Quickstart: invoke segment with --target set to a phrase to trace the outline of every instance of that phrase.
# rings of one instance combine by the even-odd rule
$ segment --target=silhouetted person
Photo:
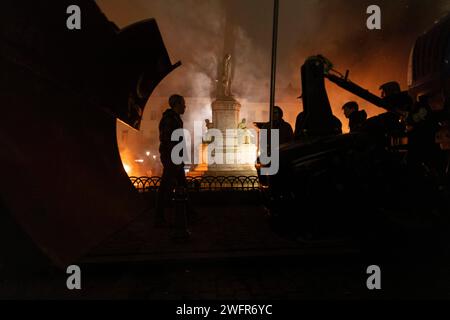
[[[158,226],[166,225],[166,220],[164,216],[164,211],[167,201],[170,200],[172,194],[175,187],[182,187],[187,188],[187,183],[184,168],[184,163],[178,164],[174,164],[171,158],[172,149],[181,141],[171,141],[172,134],[175,130],[183,128],[183,122],[180,115],[184,114],[186,108],[184,97],[174,94],[169,99],[169,104],[170,108],[165,111],[159,124],[160,147],[159,148],[161,162],[163,166],[163,172],[157,198],[155,224]]]
[[[294,134],[291,125],[285,121],[284,121],[283,117],[283,113],[282,109],[278,106],[274,106],[273,115],[273,129],[279,129],[279,144],[287,143],[293,140]],[[254,123],[260,129],[270,129],[270,122],[265,123]]]
[[[280,144],[286,143],[291,141],[294,139],[294,135],[293,130],[290,124],[286,122],[283,118],[283,112],[281,108],[277,106],[274,106],[273,115],[273,127],[280,130],[279,133],[280,134],[279,139]]]
[[[398,83],[394,81],[390,81],[380,86],[382,101],[387,112],[382,113],[367,120],[364,125],[364,131],[371,134],[377,141],[377,145],[383,146],[395,146],[401,143],[402,139],[405,135],[406,129],[402,116],[405,115],[407,110],[411,107],[412,101],[407,92],[402,92]]]
[[[359,107],[357,103],[358,102],[352,101],[345,103],[342,108],[344,112],[345,117],[350,120],[349,121],[349,125],[350,131],[351,133],[360,130],[367,118],[367,113],[363,110],[359,110]]]
[[[412,100],[407,91],[401,91],[399,83],[395,81],[391,81],[384,84],[380,86],[381,94],[382,99],[391,107],[390,111],[397,113],[403,113],[409,110],[412,104]]]
[[[405,116],[412,106],[413,102],[407,91],[402,91],[398,82],[392,81],[384,84],[380,86],[382,100],[387,104],[388,108],[388,112],[386,116],[388,128],[392,132],[402,132],[405,130],[404,126],[400,122],[403,116]]]
[[[368,119],[364,127],[364,130],[379,138],[379,143],[390,145],[391,137],[400,134],[404,131],[403,126],[400,122],[401,119],[400,114],[400,110],[405,107],[398,107],[405,104],[407,97],[400,91],[400,86],[397,82],[391,81],[380,86],[382,100],[385,105],[384,108],[388,111]]]
[[[282,109],[278,106],[274,106],[273,115],[273,129],[279,129],[279,145],[293,141],[294,137],[293,131],[291,125],[285,121],[284,121],[283,117],[283,113]],[[259,178],[262,185],[267,185],[267,176],[261,176],[260,172],[260,168],[261,167],[257,166],[257,174]],[[270,128],[270,122],[262,123],[256,123],[255,121],[254,125],[260,129],[264,129],[269,130]],[[260,160],[258,156],[257,162],[259,165]]]

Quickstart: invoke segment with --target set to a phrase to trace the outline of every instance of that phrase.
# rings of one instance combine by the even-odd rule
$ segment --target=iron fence
[[[260,188],[259,180],[257,176],[205,176],[191,177],[186,177],[189,191],[223,191],[227,190],[246,191],[258,191]],[[157,176],[149,177],[136,177],[132,176],[130,179],[134,187],[140,192],[156,191],[159,187],[162,178]]]

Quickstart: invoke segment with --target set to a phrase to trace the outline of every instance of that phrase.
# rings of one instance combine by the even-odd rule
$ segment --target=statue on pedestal
[[[221,79],[219,92],[221,97],[229,98],[232,97],[231,88],[232,77],[232,73],[231,54],[226,54],[223,61],[222,70],[222,79]]]
[[[242,140],[244,144],[250,144],[250,138],[253,136],[250,131],[247,127],[246,120],[244,117],[239,124],[238,123],[237,129],[239,129],[239,137],[241,142]]]
[[[205,124],[207,129],[202,140],[204,141],[201,141],[205,144],[209,144],[209,143],[213,142],[214,138],[213,140],[214,137],[211,137],[209,130],[212,129],[213,129],[213,124],[209,119],[205,119]]]
[[[237,128],[239,129],[246,130],[247,128],[246,120],[244,117],[238,125]]]
[[[205,123],[207,130],[209,130],[213,128],[213,124],[209,119],[205,119]]]

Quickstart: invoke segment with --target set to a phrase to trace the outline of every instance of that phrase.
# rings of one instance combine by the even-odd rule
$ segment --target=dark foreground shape
[[[302,87],[305,110],[298,119],[304,129],[297,142],[280,147],[280,169],[277,175],[269,178],[270,183],[266,193],[266,203],[271,214],[272,224],[275,231],[288,237],[307,241],[330,237],[352,237],[371,252],[377,250],[381,253],[399,257],[399,252],[413,256],[419,254],[438,256],[450,252],[447,244],[450,225],[449,151],[450,145],[448,130],[450,123],[450,76],[448,62],[450,55],[450,16],[446,16],[418,39],[413,50],[411,65],[411,80],[409,92],[403,92],[410,102],[408,111],[413,114],[420,106],[425,105],[430,112],[428,122],[441,127],[435,131],[421,130],[421,123],[407,130],[405,125],[399,122],[401,106],[378,97],[347,79],[348,73],[343,77],[330,74],[332,64],[321,56],[309,58],[302,68]],[[324,77],[365,100],[388,111],[376,117],[368,119],[357,133],[337,135],[331,130],[322,130],[330,118],[330,110],[326,91],[322,83]],[[439,141],[427,138],[431,131],[431,137],[441,132]],[[398,143],[403,136],[409,137],[409,144]]]
[[[117,118],[138,129],[145,103],[153,90],[161,80],[177,66],[171,64],[155,20],[147,20],[120,30],[104,16],[94,1],[8,1],[3,1],[0,16],[0,103],[2,107],[2,124],[0,128],[0,197],[4,207],[1,213],[19,225],[29,239],[56,264],[64,266],[74,261],[105,238],[124,226],[145,209],[122,166],[116,139],[116,122]],[[68,5],[79,5],[82,16],[81,30],[68,30],[66,25]],[[9,242],[14,232],[10,228],[8,233],[2,233],[2,242]],[[26,256],[25,252],[16,251],[17,256]]]

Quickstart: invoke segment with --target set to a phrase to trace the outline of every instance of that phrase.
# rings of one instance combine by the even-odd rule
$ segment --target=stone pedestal
[[[232,98],[224,98],[215,100],[212,104],[212,110],[213,122],[214,128],[221,130],[225,134],[226,129],[236,129],[239,122],[239,117],[241,106],[239,102]]]
[[[204,143],[199,146],[199,163],[190,175],[195,176],[201,175],[206,176],[256,176],[255,164],[256,156],[256,145],[249,143],[249,139],[238,139],[237,130],[240,114],[241,104],[232,97],[226,97],[217,99],[212,103],[213,128],[220,130],[223,137],[223,144],[221,148],[214,144],[208,144]],[[214,151],[213,156],[217,159],[223,158],[223,163],[210,163],[208,156]],[[227,136],[227,129],[234,131]]]
[[[224,140],[223,141],[223,147],[214,149],[216,156],[223,156],[225,163],[223,164],[214,164],[208,163],[208,170],[203,174],[217,176],[221,175],[224,176],[256,175],[256,171],[254,166],[254,162],[250,163],[248,155],[251,149],[250,144],[246,148],[242,148],[238,142],[237,132],[235,130],[230,137],[226,135],[226,130],[229,129],[236,130],[239,122],[240,111],[241,107],[240,103],[231,97],[215,100],[212,104],[213,126],[222,132]],[[242,159],[241,152],[247,153],[245,159]],[[255,148],[255,156],[256,154],[256,146]]]

